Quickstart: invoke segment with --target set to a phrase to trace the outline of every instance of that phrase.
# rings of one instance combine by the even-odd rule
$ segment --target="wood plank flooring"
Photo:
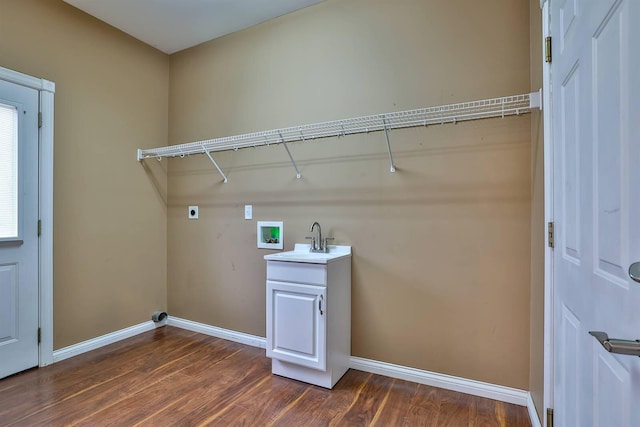
[[[264,350],[172,327],[166,326],[44,368],[30,370],[0,381],[0,426],[184,426],[207,425],[230,426],[409,426],[531,426],[526,408],[514,405],[354,370],[349,370],[332,391],[273,375],[270,370],[270,359],[265,357]]]

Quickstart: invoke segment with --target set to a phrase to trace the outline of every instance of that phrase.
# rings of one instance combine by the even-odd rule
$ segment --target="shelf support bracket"
[[[296,178],[299,179],[301,178],[301,175],[296,163],[291,154],[286,142],[284,140],[282,136],[281,132],[278,132],[279,135],[282,143],[292,163],[294,168],[296,171]]]
[[[542,88],[537,92],[533,92],[529,94],[530,103],[529,107],[530,109],[539,108],[539,110],[543,110],[542,101],[543,96],[542,92]]]
[[[221,169],[213,157],[208,150],[206,150],[203,146],[203,149],[204,153],[205,153],[216,168],[220,174],[223,178],[223,182],[227,184],[228,180],[226,176]]]
[[[387,125],[386,118],[383,117],[383,121],[386,140],[388,151],[389,158],[390,162],[390,172],[392,173],[396,172],[396,169],[394,163],[393,156],[390,144],[388,127]]]

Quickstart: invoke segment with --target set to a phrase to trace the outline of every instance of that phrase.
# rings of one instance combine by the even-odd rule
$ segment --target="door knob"
[[[630,265],[628,272],[631,279],[635,281],[640,283],[640,262],[635,262]]]
[[[612,353],[636,356],[640,356],[640,340],[635,341],[618,339],[609,338],[607,333],[598,331],[590,331],[589,334],[595,337],[608,352]]]

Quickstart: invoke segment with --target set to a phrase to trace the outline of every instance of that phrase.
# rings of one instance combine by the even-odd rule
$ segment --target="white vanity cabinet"
[[[328,388],[332,388],[347,370],[350,358],[351,284],[351,247],[337,246],[344,249],[326,254],[302,254],[285,257],[295,251],[265,256],[267,260],[266,355],[272,359],[272,373]],[[295,245],[298,250],[302,247],[309,245]]]

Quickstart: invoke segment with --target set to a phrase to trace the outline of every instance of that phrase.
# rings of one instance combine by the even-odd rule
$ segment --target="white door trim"
[[[45,366],[53,363],[53,202],[54,110],[54,102],[55,84],[50,81],[33,77],[28,75],[0,67],[0,79],[6,81],[38,90],[40,103],[39,111],[42,115],[42,125],[39,131],[39,215],[41,222],[41,234],[39,242],[39,323],[41,330],[41,342],[39,348],[39,366]]]
[[[544,198],[545,234],[544,239],[545,243],[544,280],[544,346],[543,415],[542,424],[546,427],[547,423],[545,413],[547,408],[553,408],[553,374],[554,370],[553,361],[553,333],[554,329],[553,310],[553,249],[549,247],[547,240],[547,227],[549,223],[554,221],[553,209],[553,188],[554,182],[553,171],[552,108],[551,97],[552,93],[551,78],[551,64],[543,61],[543,82],[544,158]],[[540,6],[542,10],[542,25],[541,56],[545,58],[545,38],[550,35],[550,6],[548,0],[540,0]]]

